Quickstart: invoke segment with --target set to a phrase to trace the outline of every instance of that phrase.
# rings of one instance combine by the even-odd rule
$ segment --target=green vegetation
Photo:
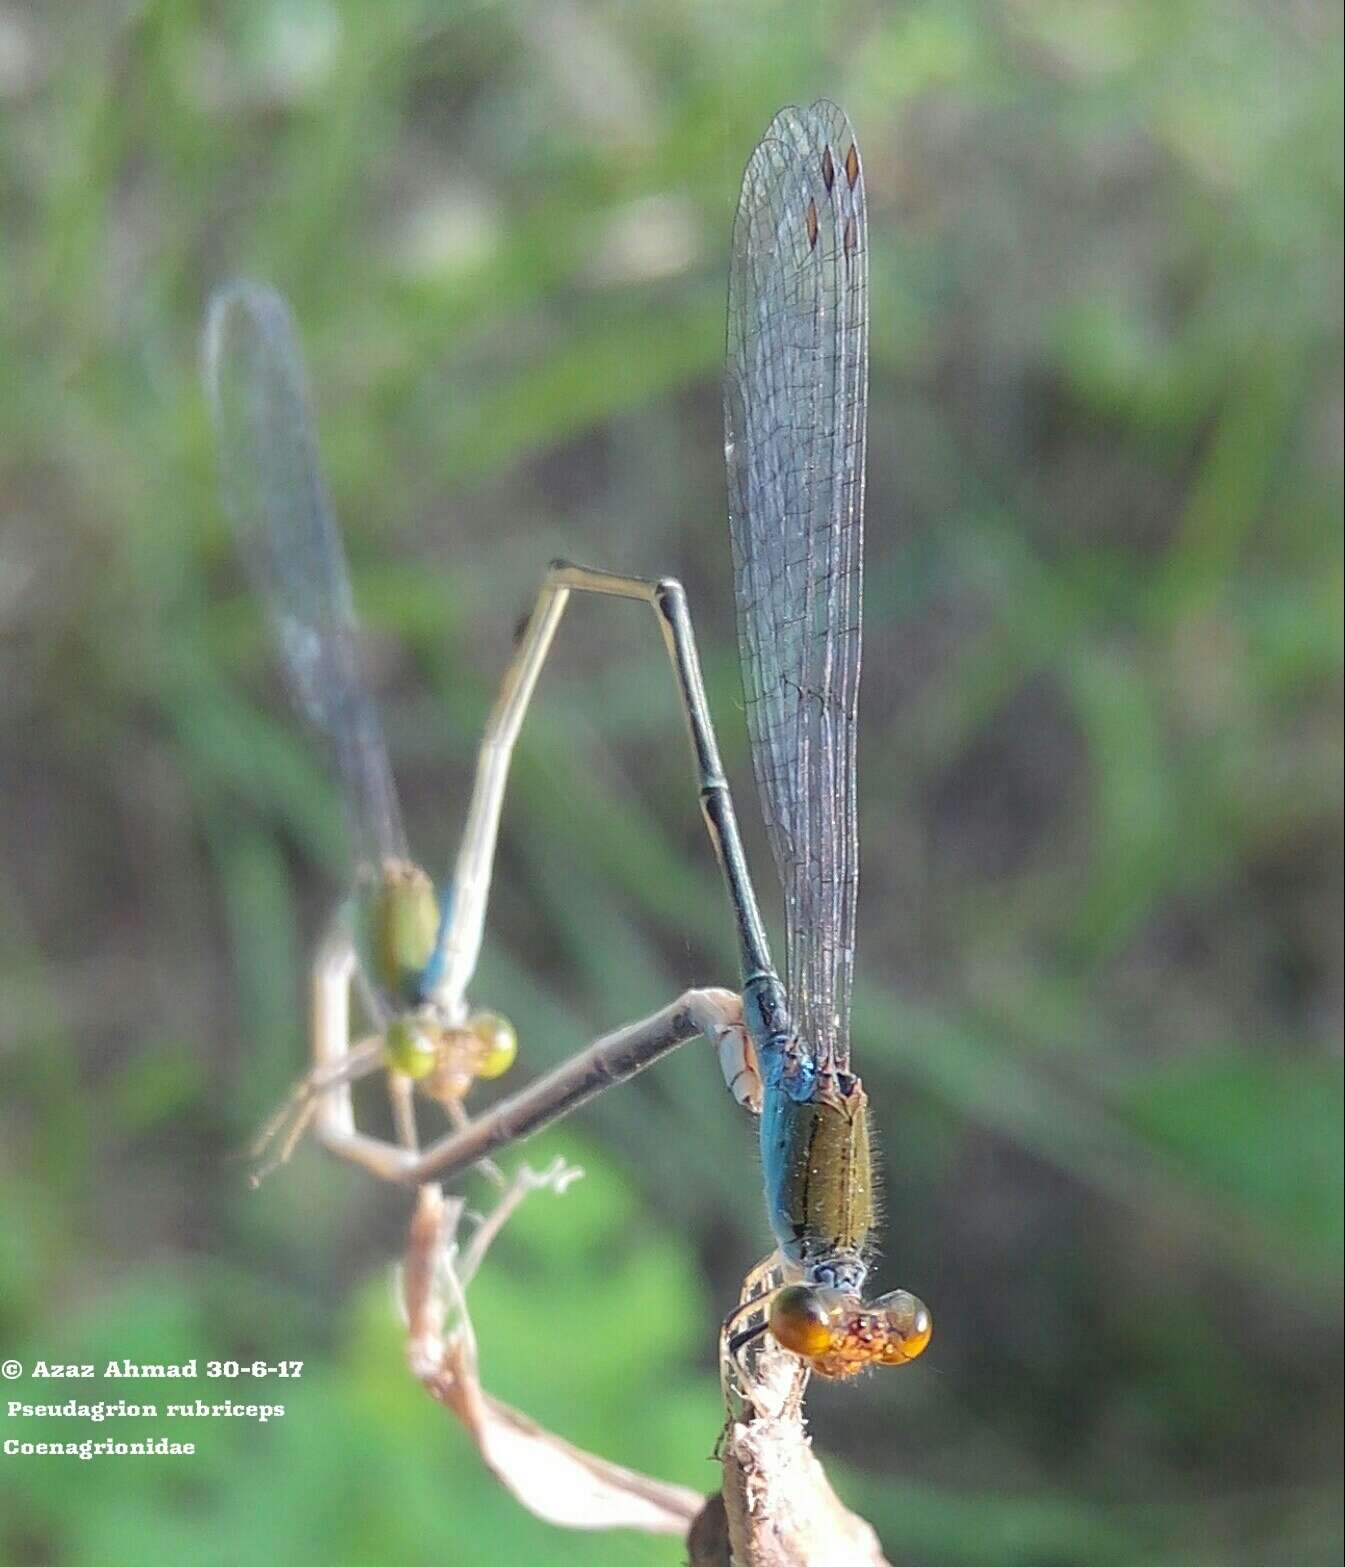
[[[291,298],[313,374],[324,460],[349,550],[414,849],[431,867],[449,864],[478,732],[519,619],[550,556],[685,579],[759,881],[771,884],[739,720],[717,397],[730,217],[742,163],[777,105],[826,93],[848,106],[868,162],[874,295],[862,807],[864,870],[855,1048],[882,1130],[888,1200],[878,1285],[916,1289],[935,1311],[936,1342],[919,1368],[813,1397],[818,1444],[897,1562],[961,1567],[1338,1561],[1341,1391],[1341,47],[1339,7],[1207,0],[915,0],[902,6],[434,5],[427,0],[258,0],[226,7],[164,1],[133,6],[4,8],[0,30],[0,1356],[305,1359],[283,1422],[209,1426],[195,1459],[0,1464],[0,1562],[26,1563],[678,1563],[676,1542],[560,1535],[535,1523],[486,1479],[464,1435],[406,1376],[388,1280],[408,1205],[306,1148],[256,1195],[231,1161],[302,1064],[305,960],[341,883],[338,804],[284,703],[216,501],[195,355],[205,297],[228,275],[264,276]],[[562,1200],[536,1196],[506,1233],[472,1294],[489,1388],[575,1441],[688,1485],[715,1484],[713,1329],[765,1242],[752,1136],[695,1047],[547,1137],[590,1174]],[[516,1022],[523,1075],[696,983],[732,981],[732,948],[658,640],[636,607],[576,604],[519,752],[477,1001]]]

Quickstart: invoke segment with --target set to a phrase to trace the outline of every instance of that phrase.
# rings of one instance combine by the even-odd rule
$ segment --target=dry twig
[[[811,1449],[802,1412],[808,1374],[794,1356],[767,1344],[753,1362],[750,1382],[726,1361],[725,1386],[732,1408],[717,1449],[723,1468],[723,1490],[707,1499],[692,1490],[652,1478],[575,1447],[484,1391],[465,1293],[491,1242],[520,1203],[533,1191],[562,1192],[582,1173],[558,1160],[542,1172],[521,1167],[460,1250],[456,1234],[465,1210],[460,1199],[446,1199],[436,1184],[420,1187],[402,1277],[409,1368],[430,1395],[458,1418],[491,1472],[531,1513],[557,1526],[584,1529],[630,1528],[645,1532],[686,1535],[691,1567],[887,1567],[872,1528],[841,1505]]]

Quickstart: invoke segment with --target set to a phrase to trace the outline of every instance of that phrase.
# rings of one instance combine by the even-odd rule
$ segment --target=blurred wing
[[[204,379],[215,430],[222,492],[246,569],[272,623],[291,694],[300,711],[329,744],[339,772],[356,852],[369,867],[406,853],[398,803],[382,733],[359,656],[353,603],[343,551],[319,470],[304,373],[289,310],[279,295],[262,286],[236,282],[221,289],[211,300],[204,337]]]
[[[808,109],[782,109],[747,166],[734,228],[729,297],[725,414],[729,506],[745,695],[753,759],[767,830],[785,893],[788,992],[801,1039],[820,1055],[847,1064],[858,866],[855,781],[856,719],[861,643],[862,512],[867,388],[867,235],[863,179],[852,128],[840,108],[821,101]]]

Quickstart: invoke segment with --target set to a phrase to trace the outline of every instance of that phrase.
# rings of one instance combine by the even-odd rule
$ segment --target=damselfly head
[[[475,1043],[477,1051],[474,1067],[474,1076],[486,1079],[494,1079],[503,1075],[513,1064],[517,1055],[517,1036],[512,1023],[498,1013],[482,1012],[469,1017],[464,1027]]]
[[[512,1065],[517,1056],[517,1035],[511,1023],[498,1013],[483,1012],[471,1015],[461,1026],[439,1030],[437,1057],[433,1070],[422,1078],[422,1087],[429,1096],[443,1102],[461,1101],[476,1079],[500,1078]]]
[[[768,1323],[772,1336],[785,1348],[807,1360],[820,1375],[835,1378],[849,1377],[873,1365],[903,1365],[921,1355],[933,1335],[929,1310],[914,1296],[900,1289],[866,1304],[858,1296],[832,1287],[809,1284],[791,1284],[777,1291],[771,1301]]]

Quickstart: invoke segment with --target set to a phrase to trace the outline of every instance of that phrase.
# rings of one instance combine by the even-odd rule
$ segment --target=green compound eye
[[[466,1027],[479,1043],[481,1051],[480,1057],[474,1064],[475,1075],[488,1080],[500,1077],[511,1067],[517,1056],[517,1036],[512,1024],[504,1017],[495,1013],[480,1013],[469,1018]]]
[[[439,1059],[439,1044],[437,1034],[415,1019],[403,1018],[394,1021],[385,1032],[384,1043],[389,1064],[396,1071],[413,1080],[423,1079],[435,1068]]]

